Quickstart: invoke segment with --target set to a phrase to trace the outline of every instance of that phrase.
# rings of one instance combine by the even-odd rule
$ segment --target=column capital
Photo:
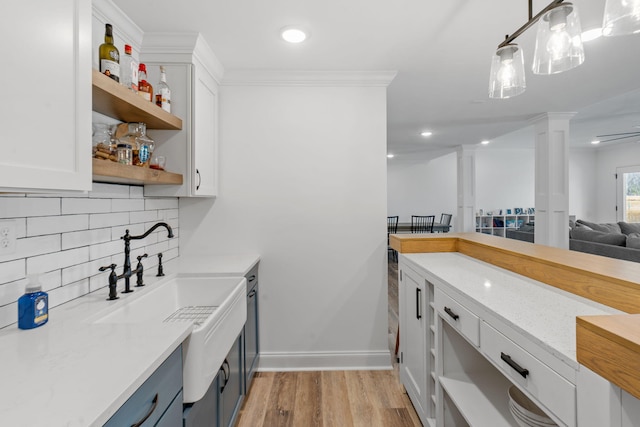
[[[529,123],[533,125],[543,122],[547,122],[551,120],[565,120],[569,121],[578,113],[574,112],[545,112],[534,117],[528,120]]]

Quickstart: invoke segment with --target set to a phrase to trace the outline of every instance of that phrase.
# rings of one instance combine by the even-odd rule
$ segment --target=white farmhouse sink
[[[210,385],[246,321],[246,279],[242,277],[219,277],[204,275],[176,276],[151,285],[138,294],[127,295],[123,305],[96,319],[93,323],[136,323],[189,322],[194,326],[190,336],[183,344],[183,403],[196,402],[202,398]]]

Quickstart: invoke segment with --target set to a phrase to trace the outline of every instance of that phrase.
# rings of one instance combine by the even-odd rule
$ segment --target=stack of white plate
[[[520,427],[544,427],[557,426],[557,424],[550,418],[533,402],[515,386],[511,386],[508,391],[509,401],[509,410]]]

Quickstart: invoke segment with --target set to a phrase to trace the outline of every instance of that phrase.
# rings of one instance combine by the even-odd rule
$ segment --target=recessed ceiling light
[[[298,27],[289,26],[281,29],[281,35],[282,39],[290,43],[300,43],[307,39],[308,35],[305,31]]]
[[[582,32],[581,37],[581,38],[583,42],[588,42],[596,39],[602,36],[602,28],[595,28]]]
[[[389,153],[388,155],[387,153],[387,158],[393,158],[394,156],[394,154]]]
[[[483,145],[486,145],[490,143],[490,141],[488,140],[485,140],[481,141],[482,146]]]
[[[596,145],[600,143],[602,141],[597,140],[593,140],[592,139],[591,144]]]
[[[421,136],[426,137],[428,137],[432,135],[432,132],[430,131],[423,131],[422,133],[421,131]]]

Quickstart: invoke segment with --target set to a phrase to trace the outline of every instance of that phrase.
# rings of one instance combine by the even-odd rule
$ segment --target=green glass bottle
[[[119,58],[119,51],[113,43],[113,38],[112,25],[107,23],[106,25],[104,43],[99,46],[99,60],[100,72],[119,82],[120,71]]]

